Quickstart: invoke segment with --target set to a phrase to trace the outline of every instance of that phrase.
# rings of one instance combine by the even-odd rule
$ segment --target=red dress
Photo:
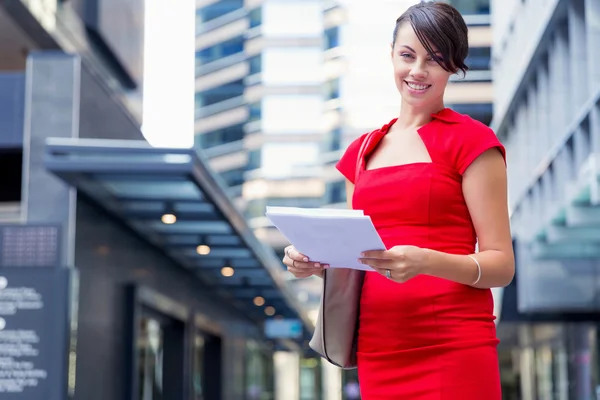
[[[501,400],[501,393],[492,295],[490,289],[479,289],[435,277],[418,276],[401,285],[373,272],[366,273],[362,294],[358,343],[358,372],[363,400]],[[353,207],[369,214],[387,248],[399,245],[412,245],[455,254],[471,254],[475,251],[476,235],[462,192],[462,174],[473,161],[486,150],[497,147],[505,157],[504,149],[492,131],[482,123],[448,109],[432,115],[432,121],[418,130],[432,161],[407,164],[359,171],[358,181],[354,183],[356,163],[360,146],[366,135],[361,136],[351,144],[337,166],[341,173],[355,184]],[[368,157],[387,132],[394,120],[377,131],[365,152]]]

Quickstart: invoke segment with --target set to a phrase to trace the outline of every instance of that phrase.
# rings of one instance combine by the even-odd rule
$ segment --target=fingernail
[[[315,263],[314,265],[317,269],[318,267],[319,269],[320,265],[319,263]]]
[[[362,254],[361,252],[361,256],[364,257],[365,255],[364,251]]]
[[[322,267],[325,269],[327,269],[331,267],[329,266],[331,265],[327,264]]]
[[[306,257],[304,258],[303,259],[304,262],[308,262],[310,260]]]
[[[358,259],[358,263],[359,262],[362,264],[364,264],[364,261],[362,259]]]

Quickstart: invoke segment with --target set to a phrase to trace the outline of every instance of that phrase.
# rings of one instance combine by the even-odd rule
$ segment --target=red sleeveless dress
[[[358,372],[363,400],[501,400],[501,394],[496,335],[491,289],[478,289],[431,276],[418,276],[405,283],[396,283],[370,271],[366,276],[361,297],[358,343]],[[475,159],[488,149],[498,148],[505,158],[505,150],[491,129],[467,116],[445,109],[433,115],[432,121],[419,129],[419,134],[431,158],[431,163],[414,163],[359,171],[358,180],[354,183],[357,157],[364,135],[353,142],[337,165],[338,171],[355,184],[353,207],[364,211],[372,220],[387,248],[399,245],[412,245],[455,254],[471,254],[475,251],[476,235],[462,192],[462,174]],[[368,158],[395,120],[376,131],[365,153]]]

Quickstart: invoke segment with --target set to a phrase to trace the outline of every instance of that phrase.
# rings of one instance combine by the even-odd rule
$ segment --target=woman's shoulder
[[[459,113],[450,109],[446,108],[441,111],[431,116],[436,119],[442,122],[447,126],[448,130],[457,134],[468,135],[481,134],[485,135],[486,134],[493,133],[493,131],[490,127],[466,114]]]
[[[467,115],[459,113],[445,108],[442,115],[436,118],[444,123],[444,130],[443,134],[438,142],[443,148],[441,149],[450,163],[462,174],[471,162],[485,151],[491,148],[498,148],[505,159],[505,150],[492,129],[483,123]]]

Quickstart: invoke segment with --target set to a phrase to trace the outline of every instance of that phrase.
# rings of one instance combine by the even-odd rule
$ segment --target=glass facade
[[[235,186],[241,185],[245,182],[244,175],[246,171],[246,167],[242,168],[239,168],[231,170],[221,172],[221,176],[230,187]]]
[[[262,17],[263,19],[262,13],[262,9],[263,8],[259,7],[254,9],[249,12],[249,20],[250,28],[254,28],[260,26],[262,23]]]
[[[196,52],[196,64],[199,65],[207,64],[232,55],[244,52],[244,38],[240,36],[222,42]]]
[[[243,8],[243,0],[221,0],[217,2],[196,10],[196,25],[197,27],[204,23],[208,22],[225,15],[238,9]]]
[[[137,344],[138,362],[138,387],[137,394],[139,400],[160,400],[164,399],[163,379],[163,365],[164,329],[160,322],[156,319],[150,318],[142,318],[140,321]]]
[[[197,136],[196,140],[198,148],[207,149],[229,143],[242,140],[244,137],[244,124],[237,124],[202,134]]]
[[[208,106],[237,97],[242,96],[244,92],[244,85],[243,80],[238,80],[208,90],[196,93],[195,98],[195,104],[197,108]]]
[[[499,348],[503,389],[503,399],[510,400],[525,399],[548,400],[595,400],[600,393],[598,369],[598,328],[596,324],[578,323],[524,324],[514,327],[518,332],[518,343],[513,346]]]
[[[255,341],[247,341],[246,346],[246,363],[245,367],[246,374],[245,378],[246,392],[246,400],[271,400],[275,399],[274,374],[274,368],[272,355],[270,351],[263,348]]]
[[[491,47],[471,47],[469,50],[469,55],[465,61],[467,65],[471,71],[477,71],[490,70],[491,66],[490,64],[491,60]]]
[[[448,2],[458,9],[463,15],[479,15],[483,14],[486,15],[490,14],[490,0],[450,0]]]
[[[339,33],[340,29],[339,26],[335,26],[325,30],[324,35],[324,46],[326,50],[329,49],[334,48],[339,46]]]

